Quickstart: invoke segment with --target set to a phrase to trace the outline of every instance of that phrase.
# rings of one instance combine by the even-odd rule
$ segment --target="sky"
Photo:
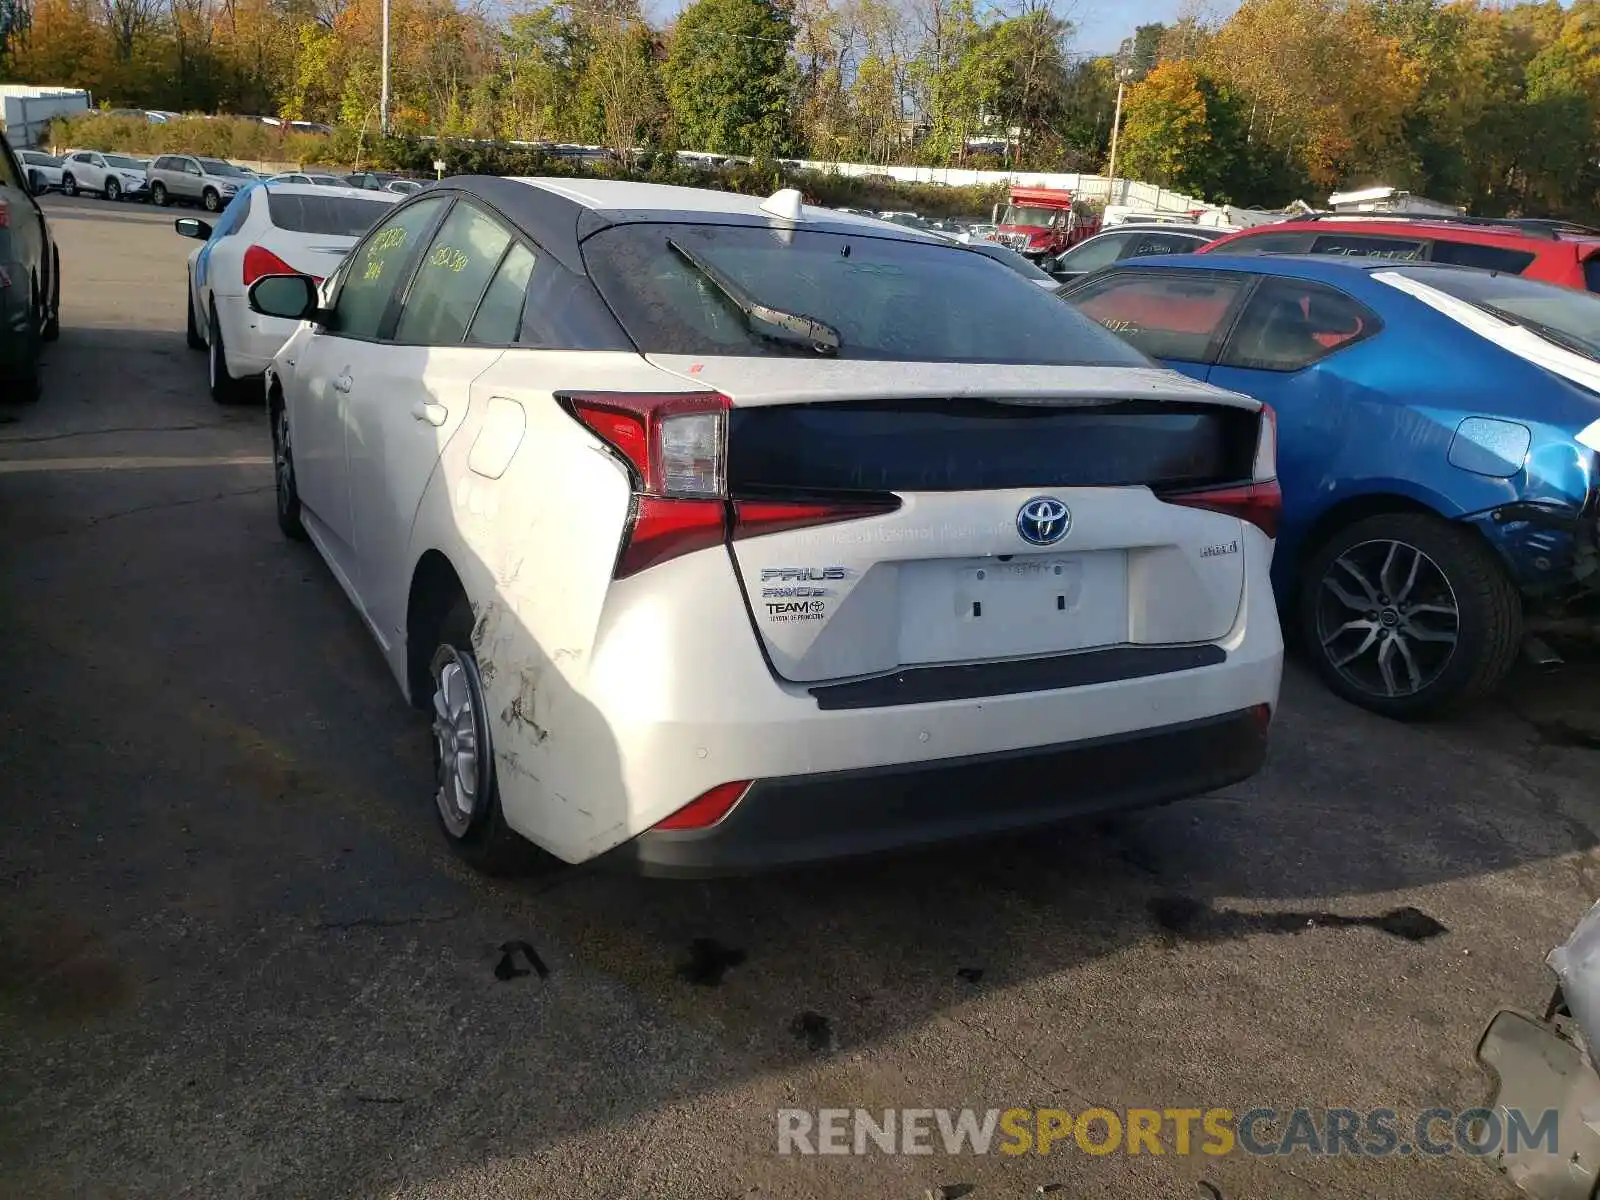
[[[1123,0],[1115,3],[1104,0],[1068,0],[1056,8],[1076,24],[1077,30],[1072,49],[1080,53],[1109,53],[1115,51],[1123,39],[1131,35],[1138,25],[1156,22],[1172,22],[1182,11],[1193,11],[1196,6],[1189,0]],[[1201,6],[1205,16],[1221,19],[1238,7],[1238,0],[1212,1]]]

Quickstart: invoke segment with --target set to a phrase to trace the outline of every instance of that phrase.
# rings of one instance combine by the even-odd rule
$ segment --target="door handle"
[[[353,386],[353,377],[347,372],[337,377],[333,382],[333,386],[335,390],[342,393],[346,393],[350,392]]]
[[[448,417],[448,409],[444,406],[439,404],[419,401],[412,407],[412,415],[416,420],[427,423],[436,427],[442,425]]]

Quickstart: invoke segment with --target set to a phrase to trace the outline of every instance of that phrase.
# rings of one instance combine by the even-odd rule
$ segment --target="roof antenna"
[[[777,191],[759,205],[763,212],[787,221],[800,221],[802,217],[802,194],[798,189],[788,188]]]

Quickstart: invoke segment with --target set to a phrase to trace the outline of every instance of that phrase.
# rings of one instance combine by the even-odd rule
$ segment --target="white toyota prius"
[[[246,302],[246,290],[257,278],[274,273],[302,272],[319,279],[331,273],[363,232],[388,213],[399,197],[355,189],[267,181],[245,185],[213,223],[197,217],[178,218],[174,224],[178,234],[204,242],[189,254],[187,264],[187,335],[189,347],[208,351],[210,393],[218,403],[257,398],[261,374],[296,325],[252,312]]]
[[[433,806],[446,836],[469,861],[494,872],[528,861],[528,842],[571,864],[610,852],[654,874],[729,873],[1000,833],[1188,797],[1244,779],[1260,767],[1281,678],[1282,644],[1268,573],[1279,506],[1272,413],[1257,402],[1168,372],[1007,267],[955,243],[803,204],[793,191],[762,199],[647,184],[465,177],[406,199],[373,228],[329,280],[274,274],[249,289],[254,313],[300,323],[266,370],[280,525],[290,536],[309,536],[367,623],[410,701],[431,716]]]

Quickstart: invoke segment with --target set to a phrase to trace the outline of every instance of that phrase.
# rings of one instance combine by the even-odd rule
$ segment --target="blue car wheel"
[[[1300,576],[1299,628],[1316,669],[1333,691],[1364,708],[1399,720],[1434,716],[1489,695],[1498,688],[1514,664],[1523,639],[1521,598],[1493,552],[1474,531],[1424,512],[1394,512],[1370,517],[1343,528],[1308,556]]]

